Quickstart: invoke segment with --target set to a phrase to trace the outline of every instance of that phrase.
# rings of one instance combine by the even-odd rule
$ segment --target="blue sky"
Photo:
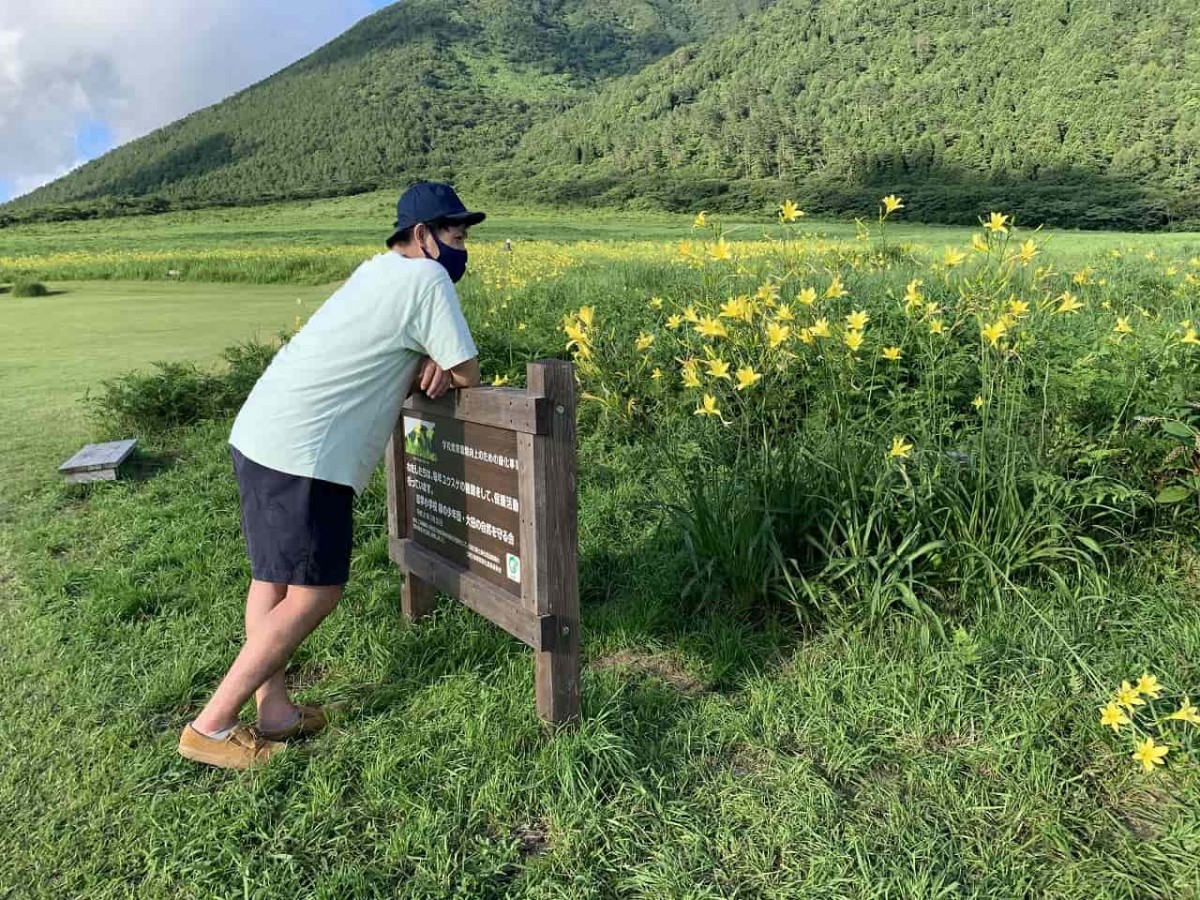
[[[362,17],[394,0],[97,0],[39,0],[35,3],[0,3],[0,134],[0,202],[28,191],[109,150],[223,98],[267,76],[331,40]]]

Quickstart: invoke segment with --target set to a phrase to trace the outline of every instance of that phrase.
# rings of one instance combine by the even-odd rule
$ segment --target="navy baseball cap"
[[[392,238],[388,241],[389,245],[394,242],[395,234],[418,223],[443,222],[471,227],[485,220],[486,213],[468,210],[452,187],[444,183],[420,182],[413,185],[402,194],[397,205],[397,217]]]

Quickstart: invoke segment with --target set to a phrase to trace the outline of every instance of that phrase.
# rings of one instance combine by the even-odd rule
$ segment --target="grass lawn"
[[[0,503],[10,502],[40,481],[88,439],[89,423],[80,398],[107,378],[163,360],[214,360],[228,344],[256,337],[268,338],[293,322],[297,313],[310,314],[328,295],[331,289],[310,286],[184,285],[160,282],[69,282],[50,285],[56,293],[46,298],[19,298],[0,294],[0,444],[7,449],[0,464]]]
[[[176,757],[173,745],[239,647],[246,571],[223,420],[145,440],[142,462],[122,482],[70,488],[52,470],[91,435],[76,398],[101,380],[167,358],[212,363],[225,345],[284,328],[327,296],[329,287],[110,281],[54,283],[51,298],[0,301],[0,682],[0,900],[32,898],[705,898],[1200,898],[1200,769],[1178,748],[1166,768],[1145,775],[1130,759],[1129,738],[1098,726],[1098,710],[1115,684],[1152,670],[1169,686],[1162,708],[1185,692],[1200,698],[1200,558],[1191,532],[1139,531],[1105,564],[1059,591],[1052,579],[1006,592],[998,605],[967,598],[945,611],[946,639],[927,640],[915,618],[892,614],[876,629],[836,617],[804,630],[786,615],[753,625],[717,606],[698,612],[680,596],[690,571],[667,508],[688,496],[681,456],[699,456],[691,394],[669,425],[623,425],[587,404],[579,446],[584,719],[578,730],[548,737],[534,717],[531,654],[499,630],[443,597],[434,620],[412,628],[399,620],[399,574],[387,559],[385,498],[380,474],[357,502],[353,577],[342,606],[300,650],[289,676],[300,699],[341,704],[331,731],[246,775],[205,770]],[[589,304],[617,335],[596,351],[624,360],[640,331],[657,328],[655,350],[673,338],[646,306],[653,293],[689,303],[712,275],[644,259],[579,265],[508,291],[468,287],[463,298],[491,374],[518,372],[529,356],[561,350],[563,314]],[[94,239],[107,248],[365,239],[367,211],[387,211],[379,196],[263,210],[174,214],[152,231],[136,220],[0,232],[0,255]],[[1140,340],[1161,332],[1161,385],[1185,370],[1176,322],[1196,306],[1194,296],[1142,261],[1125,282],[1087,288],[1115,298],[1153,289],[1170,318],[1135,317]],[[847,264],[847,286],[871,308],[871,328],[900,335],[898,305],[912,272]],[[1115,244],[1188,254],[1193,236],[1090,235],[1078,259]],[[1122,370],[1089,361],[1072,371],[1097,409]],[[1061,330],[1109,335],[1112,314],[1082,288],[1091,305]],[[643,218],[638,237],[677,240],[692,233],[682,218]],[[579,226],[589,238],[631,226],[599,215]],[[526,234],[546,238],[554,223],[529,217]],[[884,448],[893,433],[886,408],[877,427]],[[943,230],[919,229],[938,248]],[[1070,389],[1039,379],[1038,392]]]
[[[360,196],[278,204],[257,207],[177,212],[154,216],[24,226],[0,230],[0,256],[38,256],[72,251],[99,252],[151,251],[281,246],[364,246],[383,243],[395,214],[395,194],[377,192]],[[485,205],[490,218],[471,232],[474,239],[482,241],[603,241],[678,240],[693,237],[691,215],[600,210],[549,211]],[[1063,264],[1072,264],[1115,248],[1139,250],[1152,248],[1183,255],[1200,252],[1200,240],[1194,233],[1144,234],[1047,229],[1043,234],[1055,248],[1056,256]],[[892,240],[930,246],[939,251],[944,245],[968,243],[972,229],[954,226],[907,224],[902,213],[888,228]],[[857,231],[852,221],[813,218],[801,220],[803,230],[835,240],[853,240]],[[733,231],[733,238],[756,238],[775,230],[758,219],[714,217]]]

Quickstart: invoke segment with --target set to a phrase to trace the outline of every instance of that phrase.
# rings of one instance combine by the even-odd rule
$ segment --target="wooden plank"
[[[536,536],[533,544],[537,549],[534,564],[534,613],[554,619],[556,631],[553,646],[537,652],[535,671],[538,712],[542,719],[557,726],[577,721],[580,714],[580,627],[577,548],[576,395],[574,368],[570,363],[554,360],[530,364],[527,371],[528,391],[547,399],[551,410],[547,431],[534,437],[527,451],[529,467],[522,474],[533,483],[522,491],[522,498],[529,492],[540,501],[530,526]]]
[[[404,580],[401,590],[401,604],[402,612],[406,620],[410,622],[419,622],[432,616],[436,606],[437,588],[408,570],[404,575]]]
[[[401,539],[388,542],[392,559],[406,571],[408,579],[414,576],[420,581],[456,598],[462,603],[536,650],[552,645],[554,630],[546,619],[522,607],[517,599],[481,578],[438,556],[410,539]]]
[[[408,537],[405,513],[406,492],[403,423],[402,417],[394,430],[385,453],[388,487],[387,495],[388,531],[390,540],[398,540]],[[408,622],[418,622],[431,616],[436,606],[436,588],[410,572],[406,572],[401,588],[401,612]]]
[[[134,451],[138,443],[136,439],[113,442],[87,445],[60,466],[58,471],[67,474],[111,469],[115,471]]]
[[[538,515],[536,487],[536,480],[533,476],[535,460],[534,442],[538,439],[533,435],[519,434],[518,439],[518,470],[520,474],[518,496],[520,511],[519,522],[523,561],[522,568],[522,603],[528,609],[537,613],[539,607],[539,555],[537,525]]]
[[[404,533],[405,523],[404,515],[405,505],[404,452],[404,441],[401,418],[394,429],[385,452],[385,462],[388,486],[387,495],[387,510],[388,532],[390,538],[400,538],[409,536]]]
[[[501,388],[474,388],[452,391],[435,401],[417,392],[407,399],[404,409],[413,412],[456,419],[460,421],[502,428],[523,433],[535,434],[544,432],[548,426],[549,410],[544,400],[521,389]]]

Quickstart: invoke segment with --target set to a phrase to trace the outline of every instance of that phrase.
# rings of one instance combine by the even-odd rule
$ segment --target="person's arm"
[[[447,371],[443,369],[431,359],[427,357],[422,360],[419,370],[410,387],[410,395],[419,390],[435,401],[450,389],[461,389],[479,386],[481,379],[480,365],[477,356]]]
[[[432,399],[440,397],[447,389],[473,387],[480,383],[480,370],[477,350],[459,304],[458,295],[448,277],[444,274],[431,285],[422,298],[422,303],[411,323],[411,345],[426,353],[413,382]]]
[[[450,370],[451,386],[456,389],[470,388],[479,386],[481,382],[481,372],[479,360],[476,356]]]

